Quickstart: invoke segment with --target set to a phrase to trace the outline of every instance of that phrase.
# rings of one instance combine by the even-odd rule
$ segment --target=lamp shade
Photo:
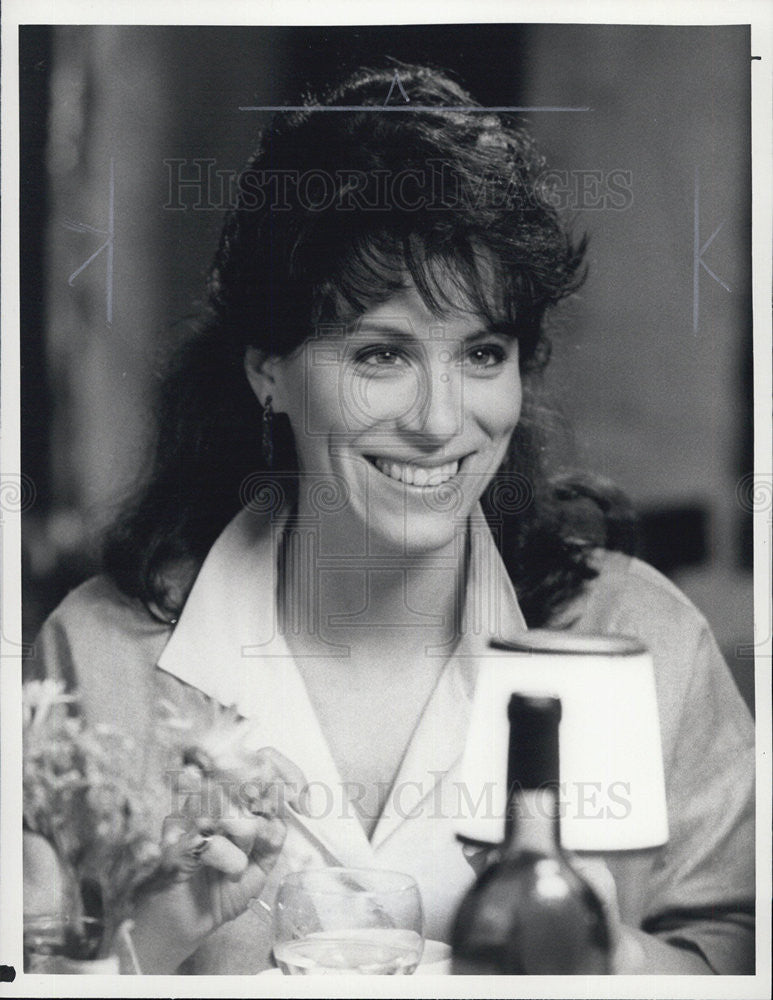
[[[559,732],[561,842],[567,849],[581,851],[631,850],[661,845],[669,839],[659,723],[652,658],[637,640],[623,636],[596,636],[535,629],[512,641],[492,640],[491,654],[482,661],[478,675],[461,774],[467,808],[460,811],[456,830],[463,839],[485,843],[500,843],[504,838],[509,730],[507,707],[512,693],[558,697],[563,708]]]

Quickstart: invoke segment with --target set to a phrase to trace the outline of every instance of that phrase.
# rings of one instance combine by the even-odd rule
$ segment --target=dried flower
[[[23,816],[25,829],[41,836],[52,846],[69,884],[65,890],[73,911],[69,916],[73,926],[84,928],[89,909],[96,905],[103,932],[93,944],[95,958],[110,952],[114,934],[131,913],[137,890],[149,882],[175,877],[177,871],[168,867],[172,861],[148,835],[151,804],[140,776],[130,768],[136,751],[130,738],[103,724],[90,729],[72,709],[77,700],[59,681],[45,680],[26,683],[23,689]],[[74,936],[85,941],[85,931]]]

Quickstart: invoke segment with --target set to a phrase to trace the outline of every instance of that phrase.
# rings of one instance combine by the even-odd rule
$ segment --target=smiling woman
[[[443,552],[455,542],[455,527],[464,524],[502,462],[520,414],[521,394],[517,341],[514,336],[485,330],[485,320],[470,312],[466,303],[440,314],[431,312],[413,285],[365,311],[350,331],[310,338],[288,358],[266,358],[255,347],[247,350],[247,376],[258,400],[272,399],[272,408],[288,418],[298,454],[299,474],[308,483],[314,478],[338,481],[351,499],[338,518],[338,532],[326,531],[329,551],[355,556],[364,536],[370,551],[377,539],[394,551]],[[455,497],[453,519],[432,504],[433,490],[442,486]],[[299,497],[299,514],[309,517],[307,490]],[[323,352],[341,362],[324,365],[313,362]]]
[[[506,114],[484,111],[448,77],[423,67],[403,66],[398,75],[411,112],[371,114],[389,92],[395,70],[363,70],[299,112],[279,114],[244,173],[210,274],[208,314],[200,330],[174,357],[162,387],[156,457],[136,501],[115,526],[105,550],[105,574],[73,592],[44,626],[40,647],[50,671],[76,678],[91,717],[120,723],[146,746],[147,782],[158,791],[159,825],[172,804],[155,731],[158,705],[174,704],[196,731],[218,706],[235,706],[271,759],[270,780],[283,786],[270,822],[298,830],[285,788],[301,770],[309,819],[302,826],[327,863],[409,872],[421,888],[427,937],[447,940],[454,911],[474,875],[454,836],[455,775],[467,732],[476,671],[490,640],[543,624],[581,632],[633,634],[651,650],[655,664],[671,826],[669,852],[601,858],[611,869],[600,882],[617,947],[613,962],[617,972],[746,972],[752,968],[751,870],[753,741],[749,719],[703,619],[665,579],[620,551],[630,533],[626,509],[613,492],[548,474],[534,386],[549,356],[547,314],[582,281],[583,241],[574,239],[541,186],[544,164],[519,124]],[[184,823],[221,836],[243,861],[241,870],[208,849],[188,880],[139,901],[134,944],[144,971],[255,973],[270,964],[270,913],[280,872],[298,863],[298,852],[277,851],[276,833],[257,835],[255,815],[214,816],[197,790],[199,811],[189,801]],[[598,508],[597,528],[572,514],[578,499]]]
[[[543,187],[544,162],[514,116],[460,111],[476,103],[450,79],[426,69],[403,67],[399,78],[417,109],[408,114],[298,112],[278,115],[239,180],[239,202],[226,223],[210,277],[210,321],[197,339],[183,347],[163,388],[155,468],[133,514],[118,526],[107,549],[107,566],[122,588],[175,618],[186,586],[180,571],[195,568],[244,499],[244,486],[266,462],[251,428],[265,418],[261,405],[271,395],[273,473],[288,472],[282,490],[293,492],[301,449],[306,449],[305,473],[321,472],[307,453],[321,417],[308,394],[323,383],[322,370],[335,382],[341,432],[350,435],[360,422],[381,423],[371,402],[388,395],[405,420],[414,417],[411,457],[434,447],[428,417],[435,421],[440,400],[456,407],[453,433],[461,433],[465,417],[449,371],[433,373],[404,359],[410,375],[377,391],[380,380],[353,377],[360,368],[337,362],[371,353],[367,369],[402,365],[407,335],[426,353],[430,342],[450,341],[437,356],[457,351],[460,332],[490,331],[500,351],[508,346],[523,376],[536,376],[550,357],[545,312],[580,285],[584,240],[574,241]],[[593,540],[578,538],[542,466],[542,419],[526,381],[523,410],[499,463],[478,490],[485,510],[499,526],[498,539],[530,624],[541,624],[594,573],[587,562]],[[395,74],[392,70],[360,72],[326,94],[315,106],[381,106]],[[311,206],[298,185],[276,184],[286,176],[334,181],[342,196]],[[408,172],[422,179],[425,196],[419,204],[384,195],[384,179]],[[261,373],[264,360],[268,376],[281,358],[298,381],[281,406]],[[594,540],[614,544],[628,511],[607,504],[607,529]],[[482,388],[476,395],[465,378],[464,399],[487,394],[492,412],[510,401],[508,392]],[[376,338],[361,339],[374,323],[387,323]],[[254,398],[240,372],[246,355]],[[474,490],[465,470],[465,497]],[[445,448],[455,460],[467,454]]]

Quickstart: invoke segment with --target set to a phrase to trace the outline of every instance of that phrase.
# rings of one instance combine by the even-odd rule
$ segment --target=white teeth
[[[420,487],[441,485],[457,474],[460,462],[455,461],[431,468],[376,458],[373,462],[381,472],[391,478],[409,485]]]

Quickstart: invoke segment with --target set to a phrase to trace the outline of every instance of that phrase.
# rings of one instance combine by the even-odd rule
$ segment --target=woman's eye
[[[358,354],[356,360],[358,364],[367,368],[377,368],[386,369],[398,367],[406,361],[402,353],[395,349],[387,347],[380,347],[363,351]]]
[[[476,368],[491,368],[503,363],[506,359],[507,355],[504,349],[495,345],[485,345],[487,346],[476,347],[470,350],[467,355],[466,359],[469,364]]]

